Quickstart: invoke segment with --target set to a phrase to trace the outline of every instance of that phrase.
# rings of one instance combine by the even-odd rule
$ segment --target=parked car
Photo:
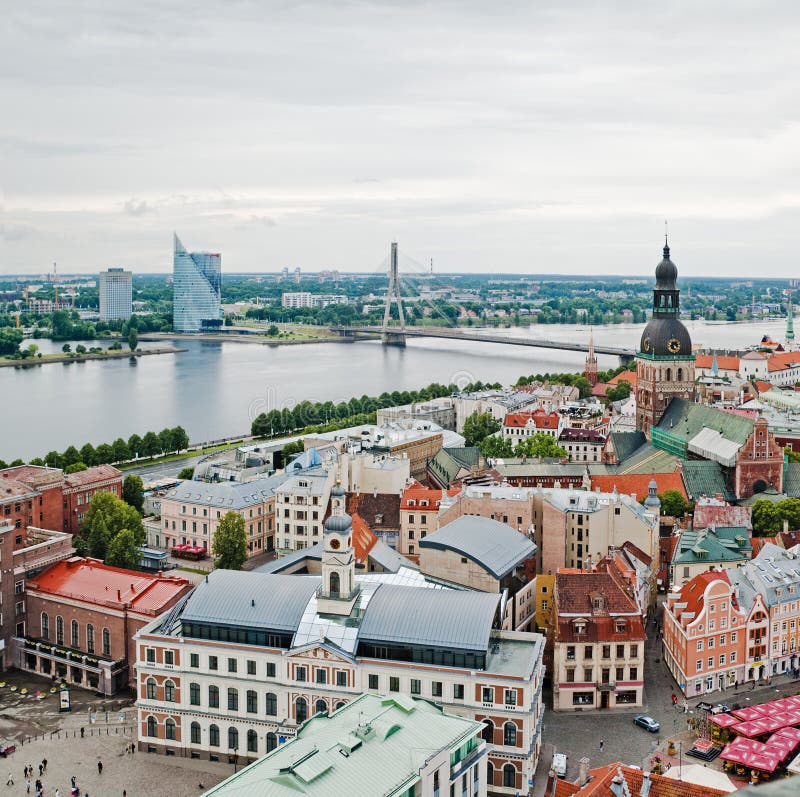
[[[566,776],[567,768],[567,756],[563,753],[554,752],[552,760],[552,769],[558,778],[563,778]]]
[[[657,733],[660,729],[659,723],[649,716],[643,715],[636,715],[633,719],[633,723],[652,733]]]

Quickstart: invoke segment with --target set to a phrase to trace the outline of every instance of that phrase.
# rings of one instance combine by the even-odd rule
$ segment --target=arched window
[[[219,708],[219,688],[214,685],[210,685],[208,691],[208,702],[210,708]]]
[[[200,705],[200,685],[197,683],[190,683],[190,704],[196,706]]]
[[[235,727],[231,726],[228,730],[228,748],[232,750],[238,750],[238,731]]]
[[[494,725],[491,720],[483,720],[486,724],[481,733],[483,740],[491,744],[494,740]]]
[[[266,748],[267,752],[269,752],[277,747],[277,738],[276,733],[270,732],[266,734]]]
[[[246,697],[246,709],[248,713],[257,713],[258,709],[258,701],[257,692],[253,690],[248,690]]]
[[[168,702],[175,702],[175,685],[173,681],[167,680],[164,684],[164,700]]]
[[[494,785],[494,767],[491,762],[487,762],[487,786],[490,786]]]
[[[247,752],[258,752],[258,739],[256,731],[250,728],[247,733]]]
[[[47,614],[43,612],[41,615],[41,636],[44,640],[49,638],[49,618]]]
[[[192,744],[201,744],[201,728],[199,722],[192,722],[190,728],[190,739]]]
[[[105,656],[111,656],[110,645],[110,632],[108,628],[103,628],[102,633],[102,654]]]
[[[666,381],[671,383],[672,379],[672,373],[671,368],[667,368],[666,371]]]
[[[235,688],[228,688],[228,710],[234,711],[238,711],[238,690]]]
[[[340,575],[336,572],[331,572],[329,581],[330,587],[329,592],[332,597],[338,597],[340,590]]]
[[[87,630],[86,628],[87,638],[87,652],[94,654],[94,628],[92,624],[87,624]]]
[[[147,737],[158,737],[157,726],[157,721],[155,717],[151,715],[147,719]]]
[[[174,720],[170,718],[165,720],[165,738],[169,740],[176,740],[176,724]]]
[[[303,722],[307,719],[308,708],[305,698],[299,697],[295,703],[295,712],[296,722],[299,724]]]
[[[273,693],[266,693],[266,706],[265,711],[266,715],[271,716],[277,716],[277,696]]]
[[[79,648],[79,628],[78,621],[73,619],[71,622],[71,647],[75,648]]]
[[[677,381],[683,381],[683,369],[678,367],[677,372]]]
[[[216,724],[209,725],[209,745],[215,747],[219,747],[220,742],[219,729]]]
[[[155,679],[149,677],[146,682],[146,695],[147,699],[151,700],[155,700],[157,697],[157,685]]]
[[[516,776],[517,772],[515,767],[511,764],[506,764],[503,768],[503,787],[510,787],[514,788],[516,785]]]
[[[59,645],[63,645],[64,626],[63,622],[63,618],[61,616],[57,616],[56,621],[56,643]]]
[[[315,705],[315,714],[321,714],[327,712],[327,704],[325,700],[320,698],[321,699],[316,700]]]
[[[512,722],[506,722],[504,725],[504,745],[509,746],[516,746],[517,742],[517,726]]]
[[[346,705],[346,702],[344,701],[338,701],[336,704],[336,710],[338,710],[342,708]]]

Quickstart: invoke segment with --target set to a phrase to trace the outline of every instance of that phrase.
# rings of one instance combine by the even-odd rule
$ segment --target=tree
[[[194,473],[194,467],[189,466],[182,469],[178,474],[178,479],[185,480],[189,480],[193,479]]]
[[[69,474],[87,470],[88,466],[82,462],[78,462],[71,464],[64,468],[64,473]]]
[[[212,546],[212,553],[216,559],[215,566],[222,569],[240,570],[247,559],[247,545],[244,518],[236,512],[230,511],[224,515],[217,528]]]
[[[172,434],[170,429],[165,428],[158,434],[159,446],[161,451],[165,453],[172,451]]]
[[[279,333],[279,329],[276,325],[272,324],[267,328],[266,334],[271,337],[276,337]]]
[[[21,330],[5,327],[7,328],[0,328],[0,356],[5,356],[14,354],[19,351],[19,346],[23,339],[23,334]]]
[[[661,511],[662,515],[677,517],[682,517],[688,509],[688,504],[681,492],[674,490],[668,490],[658,496],[661,503]]]
[[[107,531],[110,539],[112,538],[124,528],[132,531],[138,544],[143,544],[146,537],[141,517],[135,509],[119,498],[113,493],[101,490],[93,495],[88,509],[84,517],[82,528],[83,532],[91,539],[91,533],[98,527]]]
[[[170,450],[177,452],[189,448],[189,437],[185,430],[182,426],[177,426],[170,430],[171,437]]]
[[[631,383],[624,379],[620,379],[616,386],[607,390],[606,395],[606,399],[609,401],[617,401],[626,399],[630,396],[632,389]]]
[[[757,536],[774,536],[782,529],[782,520],[780,516],[779,511],[775,504],[768,500],[760,499],[754,503],[751,516],[754,534]]]
[[[143,510],[144,499],[143,490],[143,483],[141,477],[134,475],[127,475],[123,481],[122,498],[128,505],[134,508],[141,514]]]
[[[128,344],[131,351],[135,351],[138,345],[138,334],[137,330],[135,326],[131,326],[129,330],[128,337]]]
[[[80,450],[80,461],[91,467],[96,463],[96,452],[94,446],[90,443],[85,443]]]
[[[467,446],[475,446],[488,436],[493,434],[501,428],[501,424],[489,412],[481,413],[476,411],[465,420],[463,432]]]
[[[538,432],[523,440],[516,446],[515,451],[516,456],[551,458],[564,458],[568,456],[566,450],[559,446],[554,437],[544,432]]]
[[[117,438],[112,445],[114,459],[112,460],[115,462],[122,462],[131,459],[131,452],[125,440],[121,438]]]
[[[82,344],[78,344],[75,349],[76,353],[81,354],[85,354],[87,351],[87,347]]]
[[[484,457],[495,459],[512,457],[514,454],[512,442],[498,435],[491,435],[486,437],[477,444]]]
[[[81,461],[80,453],[75,446],[70,446],[63,452],[62,461],[65,467]]]
[[[142,441],[142,445],[140,450],[140,454],[149,457],[155,456],[161,453],[159,436],[151,431],[146,433]]]
[[[135,535],[129,529],[122,529],[108,544],[105,560],[106,564],[117,567],[129,569],[137,569],[141,560],[141,553],[140,548],[136,541]]]
[[[128,447],[131,458],[143,455],[143,443],[142,439],[139,435],[133,434],[128,438]]]
[[[592,383],[584,376],[580,376],[574,381],[573,386],[579,389],[579,398],[583,399],[589,397],[592,392]]]
[[[108,444],[105,443],[98,445],[95,451],[96,464],[106,464],[114,461],[114,455],[113,448]]]
[[[69,343],[65,343],[62,347],[62,352],[65,353],[70,353],[71,351],[71,346]]]
[[[800,499],[796,498],[789,498],[782,501],[777,505],[778,515],[781,525],[786,521],[790,530],[796,530],[800,529]]]
[[[87,536],[88,550],[90,556],[100,559],[105,559],[107,550],[111,537],[105,522],[104,516],[98,515],[91,525]]]

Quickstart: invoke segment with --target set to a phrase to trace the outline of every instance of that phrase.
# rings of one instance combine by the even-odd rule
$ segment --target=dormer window
[[[407,503],[408,503],[408,506],[412,506],[412,507],[416,505],[416,503],[415,499],[409,499]]]
[[[615,629],[617,633],[624,633],[626,629],[626,621],[623,619],[617,619],[615,622]]]

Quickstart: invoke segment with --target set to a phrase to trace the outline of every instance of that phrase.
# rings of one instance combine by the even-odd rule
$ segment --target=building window
[[[90,654],[94,654],[94,629],[92,624],[87,624],[86,631],[86,638],[87,650]],[[165,652],[165,663],[167,660],[167,652]]]
[[[347,671],[336,671],[336,686],[347,687]]]
[[[158,737],[157,728],[157,722],[156,718],[152,716],[148,716],[147,721],[147,737]]]
[[[457,683],[453,685],[453,698],[457,700],[464,700],[464,685]]]
[[[517,742],[517,726],[512,722],[508,722],[504,724],[504,745],[509,746],[516,746]]]
[[[228,748],[235,751],[238,750],[238,731],[235,727],[231,726],[228,730]]]
[[[190,667],[195,668],[199,668],[199,654],[195,653],[190,653]]]
[[[190,728],[190,740],[192,744],[201,744],[201,729],[200,724],[196,722],[192,722]]]
[[[190,704],[195,706],[200,705],[200,685],[197,683],[190,683]]]
[[[41,636],[44,640],[49,638],[49,618],[47,614],[43,612],[41,615]]]
[[[156,681],[152,678],[148,678],[146,682],[146,696],[148,700],[155,700],[157,697],[157,686]]]
[[[173,681],[167,680],[164,685],[164,700],[168,702],[175,702],[175,685]]]
[[[624,679],[624,667],[617,667],[616,670],[615,674],[615,678],[617,682],[625,680]]]
[[[325,700],[320,698],[315,703],[315,714],[323,714],[327,712],[327,705]]]
[[[268,692],[265,697],[265,711],[266,715],[271,716],[277,716],[277,697],[274,693]]]
[[[256,675],[256,662],[253,660],[247,660],[247,675]]]
[[[505,705],[516,705],[517,701],[517,693],[515,689],[505,689]]]
[[[315,668],[315,680],[317,684],[327,684],[327,670],[323,668]]]
[[[592,659],[593,657],[593,646],[591,645],[586,645],[584,648],[584,658],[587,659]]]
[[[234,711],[238,711],[238,690],[235,688],[228,688],[228,702],[228,710]]]
[[[511,764],[506,764],[503,768],[503,786],[514,788],[516,785],[516,768]]]
[[[247,748],[248,752],[254,752],[254,753],[258,751],[258,739],[256,731],[250,728],[247,733]]]
[[[272,678],[276,677],[276,666],[274,662],[268,662],[266,665],[266,675],[268,678]]]
[[[237,672],[237,659],[233,658],[228,658],[227,662],[228,672],[233,673]]]
[[[369,674],[368,679],[368,688],[371,690],[379,690],[379,676],[376,674]]]
[[[442,682],[434,681],[431,684],[431,693],[433,697],[442,697]]]
[[[389,681],[389,688],[390,692],[399,692],[400,688],[399,677],[394,676],[390,676]]]
[[[638,676],[638,668],[636,667],[630,667],[629,670],[629,680],[633,681],[637,680]]]
[[[482,703],[494,703],[494,689],[490,687],[482,687]]]
[[[102,652],[104,656],[111,656],[110,647],[110,632],[108,628],[103,628],[102,633]]]
[[[170,718],[165,721],[165,738],[168,740],[176,740],[176,724],[174,720]]]
[[[61,616],[57,616],[56,621],[56,643],[59,645],[63,645],[64,640],[63,639],[64,632],[63,623],[63,619]]]
[[[208,703],[210,708],[219,708],[219,688],[214,685],[210,685],[208,691]]]
[[[248,690],[246,697],[246,709],[248,713],[258,713],[258,703],[257,692],[253,690]]]
[[[218,656],[209,656],[209,670],[215,671],[218,670]]]
[[[305,698],[300,697],[295,700],[295,716],[297,724],[303,723],[307,718],[308,712],[307,703]]]
[[[306,666],[298,666],[296,669],[296,681],[301,682],[306,682]]]
[[[410,693],[413,695],[421,695],[421,680],[412,678],[410,681]]]
[[[624,660],[625,654],[625,650],[624,645],[617,645],[616,648],[616,657],[619,658],[623,658]]]
[[[274,732],[270,732],[266,734],[266,752],[270,752],[277,747],[277,736]]]
[[[634,644],[633,643],[630,647],[630,657],[635,659],[638,655],[638,645]]]
[[[219,727],[215,724],[209,725],[209,745],[215,747],[219,747],[220,743]]]
[[[79,647],[79,639],[78,620],[71,620],[71,645],[74,649]]]
[[[704,648],[704,640],[700,639],[698,639],[696,645],[696,650],[701,652]]]

